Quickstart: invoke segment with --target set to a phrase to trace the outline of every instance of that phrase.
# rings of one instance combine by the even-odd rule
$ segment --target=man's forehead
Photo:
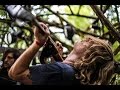
[[[13,53],[8,53],[7,56],[13,56]]]

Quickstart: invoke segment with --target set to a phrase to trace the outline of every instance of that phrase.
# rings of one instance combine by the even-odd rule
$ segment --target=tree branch
[[[112,34],[116,39],[120,44],[120,36],[118,32],[117,32],[113,26],[107,19],[102,12],[103,11],[100,11],[98,7],[95,5],[90,5],[93,10],[100,19],[101,20],[103,21],[105,25],[108,29],[109,30],[113,33]]]

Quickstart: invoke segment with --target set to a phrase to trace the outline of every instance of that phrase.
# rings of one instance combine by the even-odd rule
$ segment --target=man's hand
[[[63,48],[62,44],[58,41],[56,41],[56,46],[61,56],[63,53]]]
[[[45,34],[43,36],[40,32],[40,29],[38,27],[34,26],[34,28],[33,28],[35,40],[40,43],[41,46],[44,45],[44,44],[47,40],[49,35],[50,35],[49,29],[48,28],[46,24],[45,26],[45,24],[40,22],[40,24],[42,28],[43,30],[44,28]]]

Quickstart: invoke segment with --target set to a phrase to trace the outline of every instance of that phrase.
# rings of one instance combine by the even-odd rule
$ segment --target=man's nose
[[[9,59],[5,59],[4,62],[7,62],[8,60]]]

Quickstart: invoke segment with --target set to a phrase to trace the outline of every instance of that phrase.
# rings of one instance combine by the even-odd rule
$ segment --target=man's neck
[[[63,63],[73,66],[74,64],[75,63],[69,60],[64,60]]]
[[[73,51],[68,55],[68,57],[62,62],[73,66],[76,59],[77,60],[80,56]]]

